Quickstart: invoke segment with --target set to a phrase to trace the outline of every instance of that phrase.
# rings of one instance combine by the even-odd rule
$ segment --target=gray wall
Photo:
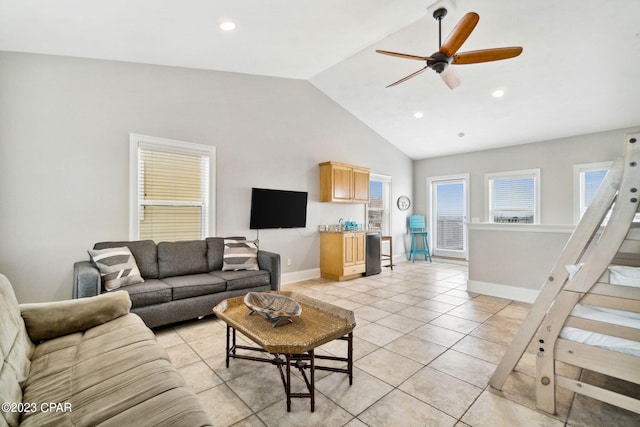
[[[364,221],[364,206],[318,203],[319,181],[318,163],[330,160],[370,167],[373,172],[392,176],[393,201],[401,194],[412,194],[412,161],[306,81],[179,68],[40,55],[0,52],[0,269],[12,282],[20,302],[38,302],[71,298],[72,262],[88,258],[86,251],[97,241],[128,239],[128,154],[129,132],[212,145],[217,148],[217,236],[242,234],[254,239],[256,232],[249,229],[250,189],[256,187],[309,191],[308,228],[292,230],[266,230],[260,232],[261,248],[282,254],[284,274],[319,268],[319,239],[316,225],[336,222],[341,217]],[[394,252],[401,252],[407,212],[393,211]]]
[[[482,228],[485,226],[473,224],[470,231],[469,247],[469,272],[470,286],[480,286],[481,290],[483,284],[493,284],[517,288],[539,290],[551,271],[573,231],[571,227],[558,227],[551,229],[544,226],[528,226],[518,227],[514,230],[508,230],[510,225]],[[526,295],[511,294],[509,298],[520,299]]]
[[[610,161],[624,154],[624,134],[636,129],[624,129],[607,132],[572,137],[504,148],[422,160],[414,162],[415,209],[423,214],[428,212],[426,181],[428,177],[469,173],[470,221],[474,216],[482,222],[489,221],[485,216],[485,184],[484,177],[486,173],[539,168],[541,177],[541,225],[496,224],[489,227],[481,224],[472,224],[469,233],[469,285],[474,292],[533,302],[531,290],[537,291],[543,283],[570,235],[570,231],[549,229],[551,226],[564,225],[571,231],[574,221],[574,175],[573,168],[575,164]]]
[[[486,222],[484,210],[484,174],[488,173],[537,168],[541,168],[541,224],[573,224],[573,165],[577,164],[615,160],[619,156],[623,156],[624,142],[624,133],[633,129],[625,129],[579,136],[483,151],[419,160],[414,162],[414,186],[415,210],[421,214],[427,213],[427,194],[426,181],[428,177],[465,173],[469,173],[470,210],[469,218],[479,217],[481,222]]]

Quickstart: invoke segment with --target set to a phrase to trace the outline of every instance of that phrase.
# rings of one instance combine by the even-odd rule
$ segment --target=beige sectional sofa
[[[185,387],[184,380],[171,363],[164,348],[157,343],[153,333],[138,316],[129,312],[131,304],[128,292],[116,291],[94,297],[56,302],[19,305],[9,281],[4,275],[0,274],[0,401],[0,426],[118,426],[129,425],[178,426],[214,425],[198,397]]]

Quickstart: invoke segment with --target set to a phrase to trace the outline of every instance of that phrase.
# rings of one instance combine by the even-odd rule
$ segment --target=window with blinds
[[[373,230],[380,230],[383,235],[390,235],[390,197],[391,177],[374,174],[370,174],[369,202],[367,206],[367,228]]]
[[[157,138],[132,135],[132,153],[135,158],[135,199],[136,215],[132,222],[132,234],[136,240],[150,239],[157,242],[164,241],[195,240],[209,236],[212,213],[211,204],[211,172],[213,160],[212,147]]]
[[[594,198],[608,171],[606,170],[594,170],[590,171],[586,171],[582,173],[582,194],[583,202],[585,210],[590,205]]]
[[[488,214],[489,222],[498,223],[540,223],[539,194],[539,169],[529,170],[490,174],[486,175],[488,191]]]
[[[575,220],[576,224],[584,214],[587,208],[592,202],[606,175],[612,164],[611,162],[600,162],[596,163],[580,164],[574,166],[574,197],[575,201],[574,206]]]
[[[435,223],[435,232],[436,240],[434,249],[461,251],[465,250],[465,226],[464,224],[466,216],[465,199],[465,181],[461,180],[455,181],[433,182],[433,199]]]

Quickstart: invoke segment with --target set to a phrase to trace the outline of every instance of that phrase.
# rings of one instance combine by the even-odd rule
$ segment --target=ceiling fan
[[[480,50],[457,53],[460,48],[469,36],[479,21],[479,15],[473,11],[465,14],[443,43],[441,23],[447,12],[446,8],[440,8],[434,11],[433,16],[439,23],[439,50],[432,55],[427,57],[380,50],[375,50],[378,53],[408,59],[426,61],[426,66],[419,70],[387,86],[387,88],[400,84],[418,75],[430,68],[440,75],[445,83],[451,90],[460,85],[460,80],[450,64],[469,64],[494,61],[512,58],[518,56],[523,51],[522,47],[506,47]]]

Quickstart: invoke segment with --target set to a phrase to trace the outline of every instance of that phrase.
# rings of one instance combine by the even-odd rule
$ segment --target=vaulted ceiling
[[[483,0],[405,0],[216,0],[97,0],[0,0],[0,50],[72,56],[206,69],[307,80],[410,157],[416,159],[565,137],[640,125],[640,0],[539,0],[535,1]],[[375,54],[376,48],[426,56],[438,51],[438,25],[431,12],[440,5],[449,10],[442,23],[444,39],[466,12],[476,11],[481,20],[460,51],[519,45],[525,49],[520,57],[498,62],[454,66],[463,84],[451,91],[432,69],[391,89],[385,86],[425,66],[420,62]],[[220,30],[220,23],[231,20],[237,27],[231,31]],[[499,99],[490,95],[498,88],[505,92]]]

